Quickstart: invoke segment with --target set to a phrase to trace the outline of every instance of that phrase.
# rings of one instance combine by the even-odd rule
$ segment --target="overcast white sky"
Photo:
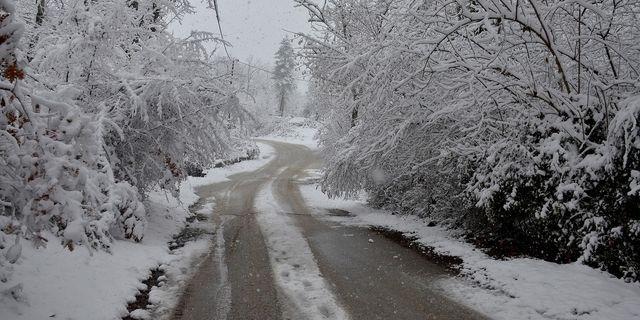
[[[295,8],[293,0],[218,0],[223,32],[226,40],[232,43],[233,47],[230,48],[230,53],[235,57],[246,62],[251,56],[269,64],[273,64],[273,55],[277,51],[280,40],[288,33],[284,30],[306,32],[310,30],[307,20],[308,16],[304,8]],[[206,0],[192,0],[192,4],[197,7],[197,13],[186,17],[180,26],[173,26],[173,31],[176,36],[187,36],[191,30],[209,31],[219,34],[213,10],[207,9]]]

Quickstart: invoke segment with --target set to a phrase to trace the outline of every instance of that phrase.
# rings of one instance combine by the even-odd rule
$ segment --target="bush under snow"
[[[494,246],[514,246],[522,253],[558,262],[581,261],[628,279],[640,280],[640,213],[639,176],[640,160],[638,99],[640,92],[637,40],[640,36],[640,8],[635,1],[419,1],[333,1],[321,7],[308,0],[295,0],[307,9],[321,36],[305,36],[308,65],[314,78],[312,94],[316,105],[326,104],[321,139],[329,163],[322,188],[331,195],[352,195],[365,188],[374,204],[462,227],[481,242]]]
[[[69,0],[48,3],[44,8],[36,8],[39,2],[1,0],[0,5],[0,203],[0,292],[19,300],[21,286],[11,281],[11,265],[19,259],[25,241],[32,242],[36,249],[50,241],[59,241],[70,251],[81,245],[91,250],[110,250],[113,239],[143,240],[148,216],[143,201],[149,191],[160,189],[176,194],[188,163],[210,168],[218,159],[233,155],[236,149],[248,147],[240,122],[245,112],[223,75],[229,67],[228,61],[211,59],[202,43],[209,41],[221,41],[211,34],[195,32],[187,39],[175,39],[166,31],[167,13],[179,16],[191,9],[186,2],[126,1],[116,0],[96,1]],[[17,17],[30,17],[26,22]]]

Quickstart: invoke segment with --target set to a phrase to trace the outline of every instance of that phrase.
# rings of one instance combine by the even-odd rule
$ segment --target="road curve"
[[[317,219],[306,205],[296,182],[305,174],[305,169],[320,166],[317,155],[304,146],[262,140],[277,150],[274,159],[263,167],[253,172],[237,174],[229,177],[229,181],[202,187],[197,190],[202,200],[215,196],[214,223],[217,227],[210,254],[202,263],[185,290],[174,313],[174,320],[237,319],[300,319],[286,295],[276,284],[269,258],[269,250],[256,219],[255,200],[258,191],[272,183],[273,195],[280,207],[290,214],[293,222],[305,238],[322,275],[335,293],[339,303],[353,319],[485,319],[485,317],[451,300],[430,284],[448,275],[443,268],[427,260],[421,255],[373,232],[363,228],[345,226]]]

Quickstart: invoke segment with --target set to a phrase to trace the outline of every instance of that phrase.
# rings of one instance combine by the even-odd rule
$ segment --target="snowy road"
[[[481,315],[450,300],[431,284],[438,279],[448,276],[441,267],[431,263],[422,256],[366,229],[341,225],[317,219],[306,205],[300,193],[297,181],[304,177],[304,169],[318,167],[317,155],[304,146],[277,142],[263,141],[276,149],[276,156],[271,162],[256,171],[229,176],[229,181],[198,188],[201,199],[215,198],[214,220],[217,232],[211,252],[202,264],[186,290],[176,311],[175,319],[382,319],[483,319]]]

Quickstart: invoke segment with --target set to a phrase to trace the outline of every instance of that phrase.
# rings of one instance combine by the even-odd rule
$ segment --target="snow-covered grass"
[[[205,237],[186,243],[184,247],[169,251],[169,245],[174,235],[181,231],[190,215],[188,207],[199,200],[194,188],[203,185],[223,181],[232,174],[254,170],[270,161],[274,149],[260,143],[261,154],[258,159],[238,163],[222,168],[210,169],[203,178],[190,177],[180,185],[180,202],[170,195],[159,191],[152,192],[147,201],[148,222],[144,239],[139,243],[117,240],[112,243],[110,253],[102,250],[88,250],[86,246],[77,246],[71,252],[51,233],[42,233],[49,240],[45,248],[36,248],[26,241],[22,241],[22,255],[16,263],[9,266],[10,281],[22,284],[21,298],[17,302],[9,292],[0,294],[0,320],[71,319],[113,320],[128,315],[127,304],[135,300],[135,295],[145,287],[142,283],[149,275],[151,269],[159,268],[165,272],[162,288],[151,288],[149,302],[154,305],[151,313],[139,309],[132,315],[142,319],[153,319],[166,318],[174,306],[180,290],[191,275],[195,261],[210,250],[210,237]],[[210,214],[215,201],[208,198],[198,212],[205,215]],[[195,222],[195,227],[211,230],[214,226],[207,222]]]
[[[388,212],[367,207],[363,199],[354,200],[330,199],[319,190],[315,184],[301,185],[301,190],[309,206],[314,208],[314,212],[326,219],[350,225],[369,226],[381,226],[407,233],[416,237],[419,243],[432,247],[438,253],[461,257],[463,262],[460,278],[442,279],[438,285],[445,289],[453,298],[495,319],[623,319],[627,320],[640,319],[640,286],[636,283],[627,283],[608,274],[577,263],[562,265],[535,259],[519,258],[504,260],[495,260],[470,244],[463,241],[452,231],[439,226],[428,227],[426,222],[414,216],[392,215]],[[327,209],[338,208],[352,212],[356,217],[337,217],[326,215]]]
[[[323,278],[306,239],[287,214],[287,210],[283,210],[274,198],[272,189],[273,181],[268,186],[262,189],[259,193],[256,200],[256,207],[258,211],[257,220],[265,237],[276,283],[293,303],[296,308],[297,315],[288,315],[292,318],[314,320],[329,319],[348,319],[347,314],[339,304],[328,284]]]

